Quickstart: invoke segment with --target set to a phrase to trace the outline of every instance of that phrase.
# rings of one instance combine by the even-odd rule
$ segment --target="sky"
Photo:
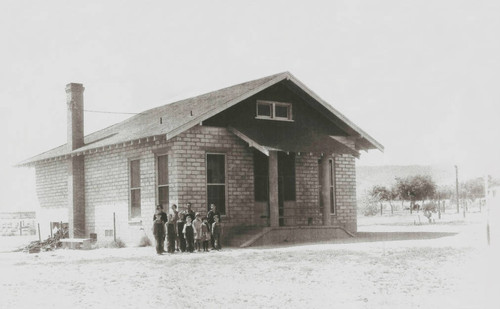
[[[316,93],[386,147],[384,153],[374,150],[362,154],[357,165],[458,165],[463,177],[487,174],[500,175],[500,128],[498,124],[500,95],[500,2],[447,0],[423,1],[394,0],[364,1],[189,1],[181,2],[157,1],[19,1],[1,0],[0,8],[0,137],[3,144],[0,163],[0,192],[3,198],[1,208],[24,207],[36,203],[34,169],[12,167],[16,163],[66,142],[66,110],[65,85],[71,82],[84,83],[85,110],[133,113],[249,80],[288,70]],[[87,113],[85,117],[85,134],[91,133],[125,119],[131,115]]]

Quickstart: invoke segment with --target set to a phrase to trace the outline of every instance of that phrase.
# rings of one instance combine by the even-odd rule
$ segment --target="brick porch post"
[[[270,218],[270,227],[279,227],[279,213],[278,190],[278,155],[277,151],[269,151],[269,196]]]

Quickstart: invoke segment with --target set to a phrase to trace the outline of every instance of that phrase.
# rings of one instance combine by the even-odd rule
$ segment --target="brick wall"
[[[285,216],[290,216],[294,218],[286,220],[285,225],[309,225],[308,218],[312,219],[311,225],[323,225],[323,217],[321,208],[319,206],[319,179],[318,174],[319,170],[318,157],[308,154],[296,155],[295,163],[296,169],[296,203],[285,202]],[[345,154],[335,156],[335,174],[336,188],[335,192],[336,196],[336,214],[331,216],[331,224],[341,226],[352,232],[356,232],[357,228],[356,207],[356,190],[355,157]]]
[[[321,211],[319,204],[319,180],[318,173],[319,169],[317,157],[306,154],[297,155],[295,160],[296,174],[296,198],[295,225],[308,225],[309,218],[312,218],[312,225],[322,225],[323,223]]]
[[[226,157],[226,215],[222,221],[228,225],[250,225],[258,221],[254,207],[253,153],[247,144],[224,128],[200,126],[196,126],[168,141],[164,140],[149,141],[138,144],[107,148],[85,155],[85,210],[86,234],[97,233],[99,239],[103,239],[106,230],[113,230],[113,212],[116,216],[117,236],[127,242],[136,243],[145,233],[152,239],[152,218],[156,203],[156,155],[169,154],[170,205],[176,203],[183,208],[187,202],[191,202],[194,210],[207,214],[206,179],[206,152],[224,153]],[[296,156],[296,202],[286,204],[292,209],[293,225],[308,225],[308,218],[312,218],[312,225],[322,225],[323,220],[319,203],[318,157],[304,154]],[[353,157],[348,154],[335,157],[337,214],[332,216],[332,224],[344,226],[351,231],[356,231],[355,166]],[[37,192],[42,208],[53,207],[67,209],[68,198],[67,161],[63,160],[36,164]],[[129,219],[129,160],[140,159],[141,175],[141,217],[134,220]]]
[[[106,230],[113,230],[113,214],[115,212],[117,237],[127,242],[136,243],[145,232],[152,240],[152,219],[156,203],[156,178],[155,155],[153,150],[166,146],[167,142],[153,141],[148,143],[144,143],[115,148],[91,154],[85,155],[85,175],[86,229],[88,233],[97,233],[99,239],[103,239]],[[141,211],[141,217],[132,219],[130,215],[129,190],[129,161],[140,159]]]
[[[224,223],[229,225],[240,224],[251,224],[254,218],[253,167],[253,154],[249,146],[225,128],[197,126],[172,139],[171,153],[175,159],[172,177],[176,180],[175,187],[177,202],[183,207],[187,202],[191,202],[194,210],[206,215],[207,211],[206,180],[206,153],[224,153],[226,157],[226,215],[223,219]]]
[[[68,164],[67,160],[59,160],[61,161],[40,162],[35,165],[36,183],[36,190],[38,199],[41,207],[46,208],[67,208],[68,202]]]
[[[332,224],[342,226],[352,232],[357,232],[356,201],[356,185],[355,162],[355,158],[351,155],[343,154],[345,155],[339,155],[335,157],[336,204],[336,215],[332,215]]]
[[[182,211],[187,202],[191,202],[194,210],[203,214],[207,214],[206,179],[206,152],[226,153],[226,215],[223,219],[224,223],[229,225],[240,224],[251,224],[253,217],[253,157],[250,147],[224,128],[197,126],[172,139],[115,148],[90,154],[85,156],[86,212],[87,233],[98,233],[98,238],[102,238],[107,230],[113,229],[113,211],[116,216],[117,234],[123,241],[134,243],[145,233],[152,239],[152,218],[156,202],[156,155],[167,154],[169,162],[169,193],[170,205],[176,203]],[[129,221],[129,160],[140,159],[141,175],[141,218]]]

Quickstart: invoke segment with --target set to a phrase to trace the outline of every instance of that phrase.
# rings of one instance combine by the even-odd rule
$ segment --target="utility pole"
[[[456,175],[456,197],[457,211],[457,215],[459,212],[459,190],[458,173],[458,167],[459,166],[455,165]]]
[[[490,234],[489,215],[490,210],[489,206],[488,187],[488,175],[485,175],[485,184],[484,182],[485,193],[484,191],[485,196],[486,212],[487,210],[486,219],[487,219],[486,226],[487,241],[488,247],[490,244]]]

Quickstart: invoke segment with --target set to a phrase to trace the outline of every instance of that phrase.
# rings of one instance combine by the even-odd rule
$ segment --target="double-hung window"
[[[129,164],[130,164],[129,187],[130,185],[130,218],[137,218],[141,217],[141,196],[140,173],[140,160],[131,160]]]
[[[329,184],[330,204],[330,211],[331,215],[336,213],[335,208],[335,167],[334,162],[331,158],[329,161],[329,166],[328,170],[329,176]]]
[[[215,204],[216,208],[222,215],[226,214],[226,191],[225,162],[225,154],[209,153],[206,155],[207,189],[207,196],[208,210],[211,204]]]
[[[164,209],[168,209],[169,205],[169,189],[168,166],[168,155],[161,155],[157,157],[157,177],[158,185],[157,189],[158,203],[164,206]]]

